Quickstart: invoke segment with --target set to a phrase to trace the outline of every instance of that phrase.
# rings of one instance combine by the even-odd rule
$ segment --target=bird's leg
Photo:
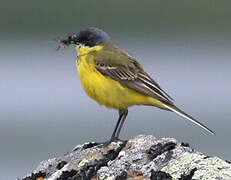
[[[117,131],[119,125],[123,116],[123,113],[120,113],[120,109],[119,111],[119,117],[113,132],[111,137],[110,142],[111,142],[115,140],[115,135]]]
[[[119,110],[119,116],[118,120],[114,129],[110,140],[105,142],[98,142],[94,144],[106,146],[110,144],[112,142],[116,140],[118,140],[119,134],[123,125],[124,122],[128,113],[128,110],[126,110],[122,109],[124,110]]]
[[[115,139],[118,140],[120,132],[124,123],[126,118],[128,114],[128,110],[127,109],[125,110],[120,110],[122,111],[121,114],[123,114],[122,119],[121,117],[121,122],[118,128],[118,130],[115,135]]]
[[[106,146],[110,144],[112,142],[118,139],[114,138],[117,136],[114,136],[118,133],[116,133],[120,123],[121,123],[121,121],[123,117],[123,113],[120,113],[120,110],[119,112],[119,117],[117,121],[116,125],[114,129],[110,140],[105,142],[97,142],[97,144],[102,144],[100,145]]]

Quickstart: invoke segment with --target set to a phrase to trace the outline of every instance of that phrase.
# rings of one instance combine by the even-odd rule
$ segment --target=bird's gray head
[[[104,31],[94,27],[90,27],[85,29],[80,31],[80,32],[76,34],[72,34],[67,37],[67,38],[59,40],[60,44],[65,45],[67,46],[71,44],[82,45],[90,47],[95,47],[93,46],[99,45],[106,42],[110,40],[110,38],[107,33],[104,32]]]

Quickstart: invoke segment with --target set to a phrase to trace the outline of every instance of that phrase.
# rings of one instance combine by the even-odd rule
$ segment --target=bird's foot
[[[114,142],[114,143],[121,142],[123,142],[121,143],[128,141],[126,140],[122,140],[117,138],[115,139],[111,139],[107,141],[103,142],[98,142],[96,143],[100,146],[107,146]]]

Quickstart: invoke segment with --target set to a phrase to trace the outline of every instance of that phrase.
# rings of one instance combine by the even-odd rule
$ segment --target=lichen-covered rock
[[[135,180],[145,179],[160,180],[172,180],[176,179],[185,180],[192,179],[197,180],[206,179],[213,180],[218,179],[231,180],[231,164],[216,157],[209,157],[191,149],[187,143],[181,143],[172,138],[163,138],[159,140],[149,134],[149,136],[139,135],[127,141],[119,141],[108,144],[100,144],[92,142],[76,146],[73,151],[63,156],[51,159],[41,162],[39,166],[29,175],[23,178],[23,180],[38,180],[42,179],[53,180],[88,180],[92,179],[109,180],[122,180],[126,179]]]

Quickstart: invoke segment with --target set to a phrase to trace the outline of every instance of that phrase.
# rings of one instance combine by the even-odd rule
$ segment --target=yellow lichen
[[[44,178],[42,177],[38,177],[40,178],[36,178],[36,180],[44,180]]]

